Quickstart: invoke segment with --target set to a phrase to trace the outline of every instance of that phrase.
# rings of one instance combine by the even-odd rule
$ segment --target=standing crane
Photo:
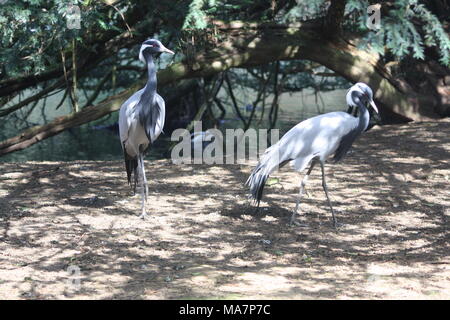
[[[332,215],[334,228],[338,226],[329,195],[325,177],[325,161],[332,155],[334,162],[340,161],[349,150],[353,143],[368,126],[370,116],[367,107],[371,106],[377,114],[378,110],[373,100],[373,92],[367,84],[360,82],[352,86],[347,93],[346,100],[349,108],[359,108],[358,117],[345,112],[332,112],[316,116],[303,121],[291,129],[275,144],[266,150],[259,162],[251,174],[246,183],[250,188],[251,196],[259,206],[262,196],[265,183],[271,173],[291,160],[295,170],[301,172],[310,164],[309,168],[301,183],[295,210],[291,217],[290,224],[298,224],[295,219],[308,178],[315,165],[319,162],[322,172],[322,184]]]
[[[171,50],[167,49],[161,42],[155,39],[147,39],[141,46],[139,54],[139,58],[143,63],[147,64],[148,75],[148,79],[144,88],[138,91],[128,98],[120,108],[119,119],[119,127],[120,139],[124,154],[128,182],[131,186],[131,174],[134,178],[133,188],[134,194],[139,180],[141,180],[142,211],[140,217],[143,218],[147,215],[145,206],[148,194],[148,185],[144,168],[144,156],[149,147],[158,137],[162,131],[165,119],[165,103],[163,98],[156,92],[157,84],[156,70],[154,60],[159,57],[161,53],[175,54]]]

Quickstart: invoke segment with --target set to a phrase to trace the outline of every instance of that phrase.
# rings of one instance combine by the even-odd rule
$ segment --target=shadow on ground
[[[275,175],[281,183],[267,187],[259,212],[249,205],[243,185],[252,167],[243,165],[213,166],[175,166],[168,159],[146,164],[150,186],[149,208],[150,217],[144,221],[138,219],[140,198],[131,197],[121,162],[80,162],[3,163],[0,170],[0,299],[44,299],[63,298],[113,299],[246,298],[295,299],[336,298],[401,298],[450,299],[449,241],[449,121],[438,122],[376,128],[366,133],[355,145],[351,154],[341,164],[328,166],[328,182],[338,219],[344,225],[338,232],[332,228],[329,211],[321,188],[319,168],[313,172],[308,186],[310,197],[303,200],[300,221],[308,227],[289,227],[288,222],[295,202],[300,176],[287,166]]]

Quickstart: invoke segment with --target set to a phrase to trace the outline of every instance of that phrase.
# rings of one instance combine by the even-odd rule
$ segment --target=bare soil
[[[304,197],[300,221],[308,227],[290,227],[288,223],[295,201],[301,176],[286,166],[274,175],[280,181],[267,187],[259,213],[249,203],[243,185],[253,167],[242,165],[173,165],[170,160],[146,162],[150,190],[149,201],[149,217],[144,221],[138,218],[141,198],[131,195],[122,161],[98,162],[93,161],[2,163],[0,167],[0,299],[289,299],[450,299],[449,223],[450,215],[449,177],[450,121],[445,121],[375,128],[363,135],[342,163],[327,165],[328,186],[341,228],[333,230],[329,209],[321,185],[319,167],[313,171],[308,186],[310,197]]]

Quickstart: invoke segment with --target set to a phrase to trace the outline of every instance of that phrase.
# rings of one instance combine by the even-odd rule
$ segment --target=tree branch
[[[231,83],[230,81],[227,73],[226,72],[224,78],[227,85],[229,94],[232,101],[232,104],[238,117],[243,122],[244,126],[245,128],[247,124],[245,119],[242,115],[239,109],[236,98],[235,98]]]
[[[147,34],[147,30],[151,23],[149,20],[144,20],[131,28],[132,32],[131,35],[128,30],[120,34],[110,38],[105,38],[105,36],[97,38],[95,43],[88,43],[84,46],[90,49],[89,51],[85,50],[79,52],[78,55],[84,57],[78,63],[78,69],[91,69],[101,61],[117,53],[119,49],[128,48],[145,40],[144,34]],[[42,82],[54,79],[63,75],[64,71],[58,64],[52,69],[44,73],[37,75],[28,75],[10,79],[0,80],[0,97],[34,86]],[[66,66],[68,74],[71,70],[70,67],[72,63],[68,60]],[[71,53],[70,49],[64,54]]]
[[[0,117],[6,116],[7,115],[17,110],[30,103],[40,99],[49,93],[63,86],[65,82],[65,78],[59,80],[52,85],[34,95],[27,98],[27,99],[23,100],[16,104],[6,109],[0,111]]]

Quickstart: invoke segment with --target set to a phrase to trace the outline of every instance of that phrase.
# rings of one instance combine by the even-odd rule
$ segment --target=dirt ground
[[[266,187],[260,213],[249,205],[244,185],[252,166],[236,165],[209,165],[177,166],[166,160],[146,163],[150,189],[148,218],[144,221],[138,218],[141,198],[131,196],[122,162],[96,162],[92,161],[5,163],[0,164],[0,299],[334,299],[450,299],[449,219],[450,121],[375,128],[364,134],[341,164],[327,166],[328,185],[339,221],[344,224],[337,232],[332,227],[329,211],[321,185],[319,167],[313,171],[308,187],[310,197],[305,197],[302,206],[303,214],[300,219],[307,227],[288,226],[301,177],[287,166],[272,176],[279,178],[279,183]]]

